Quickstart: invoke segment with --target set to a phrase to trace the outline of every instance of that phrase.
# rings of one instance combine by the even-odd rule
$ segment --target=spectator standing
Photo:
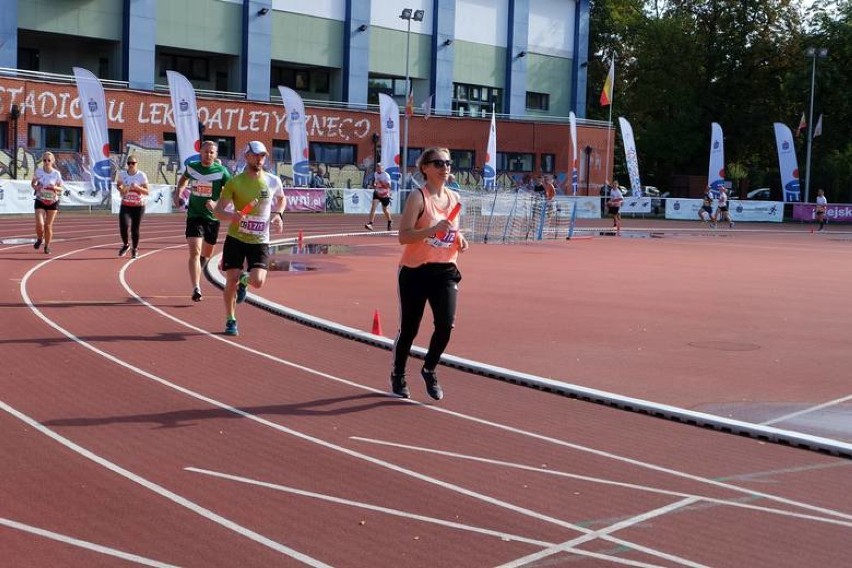
[[[121,203],[119,213],[119,226],[120,236],[123,244],[117,256],[124,257],[132,243],[131,255],[134,259],[138,257],[138,250],[141,221],[144,214],[146,201],[149,194],[148,180],[146,174],[138,169],[138,160],[136,156],[132,155],[128,157],[126,170],[119,172],[118,179],[116,184],[121,196]]]

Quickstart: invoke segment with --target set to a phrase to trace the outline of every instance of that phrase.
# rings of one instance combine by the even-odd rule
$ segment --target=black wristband
[[[275,213],[279,216],[283,223],[284,219],[284,216],[282,211],[276,211]]]

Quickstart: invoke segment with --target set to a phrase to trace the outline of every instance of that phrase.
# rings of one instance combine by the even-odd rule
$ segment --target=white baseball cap
[[[264,154],[268,155],[268,151],[263,143],[255,140],[248,143],[247,150],[246,148],[246,153],[251,153],[259,155]]]

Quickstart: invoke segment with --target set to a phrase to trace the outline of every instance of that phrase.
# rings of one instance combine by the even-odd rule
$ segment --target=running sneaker
[[[121,257],[125,256],[129,248],[129,245],[125,244],[120,249],[117,256]]]
[[[138,257],[138,250],[135,248],[134,247],[131,251],[131,258],[133,259],[137,259]]]
[[[50,248],[46,245],[45,244],[44,250],[44,254],[49,255],[50,253]]]
[[[387,223],[387,231],[391,231],[392,229],[392,221],[389,220]]]
[[[421,374],[425,382],[428,395],[435,400],[441,400],[443,397],[443,392],[438,382],[437,376],[434,370],[429,371],[424,368],[421,370]]]
[[[200,288],[196,287],[194,289],[191,297],[192,301],[196,302],[200,302],[201,301],[203,297]]]
[[[391,389],[394,394],[401,398],[407,399],[410,398],[410,392],[406,380],[405,374],[392,372],[390,376],[391,385]]]
[[[43,241],[41,238],[37,238],[37,239],[33,246],[34,249],[37,250],[41,247]]]
[[[246,297],[247,287],[248,273],[243,272],[239,280],[237,288],[236,303],[243,303]]]
[[[370,230],[368,231],[373,231],[373,224],[372,222],[368,222],[368,223],[364,225],[365,229]]]
[[[235,336],[239,335],[237,323],[236,319],[227,319],[225,327],[224,334],[230,336]]]
[[[729,224],[729,228],[734,228],[735,224],[735,222],[731,221]]]

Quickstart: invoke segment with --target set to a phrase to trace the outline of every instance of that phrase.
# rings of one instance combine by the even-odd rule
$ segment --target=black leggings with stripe
[[[395,373],[404,374],[409,353],[414,340],[418,333],[427,301],[433,313],[434,329],[423,367],[430,370],[435,369],[449,341],[454,324],[458,291],[458,284],[461,280],[461,275],[454,263],[427,263],[416,268],[400,267],[398,278],[398,293],[400,305],[400,324],[393,351],[393,369]]]

